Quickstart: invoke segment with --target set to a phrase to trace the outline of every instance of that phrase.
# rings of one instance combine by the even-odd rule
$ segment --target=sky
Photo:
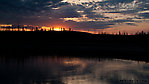
[[[102,32],[113,33],[121,31],[123,32],[134,33],[141,31],[149,32],[149,0],[0,0],[0,24],[24,24],[29,25],[48,26],[72,28],[73,30],[90,31]]]

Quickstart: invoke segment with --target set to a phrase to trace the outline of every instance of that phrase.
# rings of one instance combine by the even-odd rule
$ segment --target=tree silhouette
[[[71,31],[71,28],[69,28],[69,31]]]
[[[38,27],[36,27],[36,31],[38,31]]]
[[[65,28],[63,28],[63,31],[65,31]]]
[[[121,32],[119,30],[119,35],[121,35]]]
[[[22,31],[25,31],[25,27],[23,25]]]

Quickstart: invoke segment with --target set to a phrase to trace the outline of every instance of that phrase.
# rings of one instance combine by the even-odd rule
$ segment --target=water
[[[140,62],[128,60],[113,59],[109,59],[91,58],[93,59],[85,58],[81,58],[63,57],[53,56],[55,57],[47,56],[45,57],[39,56],[35,57],[17,58],[12,58],[0,57],[0,84],[149,84],[149,64],[144,62]]]

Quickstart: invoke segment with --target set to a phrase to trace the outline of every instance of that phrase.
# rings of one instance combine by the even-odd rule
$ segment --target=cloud
[[[135,0],[108,0],[103,2],[113,3],[111,4],[120,3],[129,3]]]
[[[60,0],[0,0],[0,16],[2,19],[0,22],[3,23],[10,23],[9,21],[13,21],[11,23],[17,23],[18,25],[18,22],[23,23],[21,24],[25,23],[30,22],[34,20],[40,20],[41,18],[38,18],[42,16],[43,17],[45,18],[42,18],[42,19],[46,18],[45,19],[45,22],[48,17],[49,19],[49,14],[51,11],[53,7],[57,7],[65,4],[63,3],[64,4],[60,3],[62,1]],[[37,22],[36,24],[38,24]]]
[[[100,28],[100,27],[97,27],[101,25],[101,27],[101,29],[110,27],[110,25],[107,25],[107,23],[113,25],[119,23],[126,23],[127,25],[131,25],[136,26],[135,22],[139,22],[145,18],[148,18],[149,13],[139,13],[140,11],[144,11],[144,10],[148,11],[149,9],[149,4],[148,0],[105,0],[107,1],[101,0],[92,0],[95,2],[92,2],[88,0],[85,1],[81,0],[77,1],[69,0],[64,0],[67,2],[71,4],[73,5],[71,6],[81,6],[79,10],[83,12],[80,12],[81,17],[75,18],[64,18],[65,21],[70,20],[74,21],[78,23],[78,22],[83,23],[91,22],[98,25],[95,26],[98,28]],[[90,26],[85,26],[86,28],[84,29],[90,28]],[[96,27],[92,25],[93,26],[92,29]],[[85,28],[83,27],[81,26],[81,28]],[[103,23],[105,26],[102,25]],[[133,24],[131,23],[132,21],[133,23]],[[100,24],[101,22],[102,24]]]
[[[126,23],[127,25],[136,26],[138,26],[136,24],[132,23]]]
[[[61,8],[56,9],[51,12],[50,16],[56,18],[69,18],[80,17],[80,15],[76,10],[76,8],[70,5],[65,5],[63,6],[59,7]]]
[[[104,0],[62,0],[62,2],[66,2],[71,4],[75,4],[76,5],[85,3],[96,2],[100,2]]]
[[[99,0],[92,0],[95,2],[91,2],[87,0],[83,2],[83,0],[78,1],[66,0],[65,1],[72,4],[72,3],[76,3],[72,5],[74,6],[75,4],[78,5],[78,4],[84,7],[82,10],[83,11],[82,15],[87,15],[85,16],[89,19],[88,20],[84,20],[85,21],[89,21],[93,20],[91,21],[108,22],[106,21],[111,22],[119,23],[126,22],[131,22],[135,20],[133,19],[143,19],[142,16],[145,18],[149,17],[148,16],[148,13],[145,13],[140,15],[138,12],[144,10],[148,10],[149,6],[148,7],[147,3],[148,5],[147,0],[105,0],[107,1]],[[79,18],[81,19],[83,17]],[[74,21],[76,20],[75,18]],[[83,21],[83,20],[79,20],[82,21]]]
[[[89,30],[94,31],[96,29],[100,29],[109,28],[110,25],[114,25],[111,23],[97,22],[91,21],[77,22],[70,20],[66,22],[70,25],[74,25],[73,26],[72,28],[78,30]]]
[[[149,13],[143,13],[139,15],[142,16],[144,18],[149,18]]]
[[[74,28],[75,27],[83,29],[94,29],[94,28],[98,29],[109,28],[111,24],[112,25],[119,23],[128,23],[127,25],[132,25],[128,22],[135,22],[143,20],[148,18],[149,17],[149,13],[147,12],[149,9],[149,1],[147,0],[0,0],[0,19],[1,17],[0,23],[11,23],[16,24],[20,23],[25,24],[29,23],[38,25],[39,24],[45,25],[46,24],[50,24],[50,26],[53,22],[54,24],[58,23],[63,24],[72,24]]]

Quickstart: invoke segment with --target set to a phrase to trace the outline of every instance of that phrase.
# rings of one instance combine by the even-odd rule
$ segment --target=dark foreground
[[[69,32],[66,31],[62,32],[45,32],[38,31],[34,32],[0,32],[0,37],[1,35],[0,42],[0,48],[1,56],[10,56],[12,57],[17,56],[21,57],[28,56],[47,55],[51,55],[56,56],[54,55],[67,56],[72,56],[87,57],[114,58],[131,59],[138,60],[149,61],[149,35],[101,35],[96,35],[85,33],[71,31]]]

